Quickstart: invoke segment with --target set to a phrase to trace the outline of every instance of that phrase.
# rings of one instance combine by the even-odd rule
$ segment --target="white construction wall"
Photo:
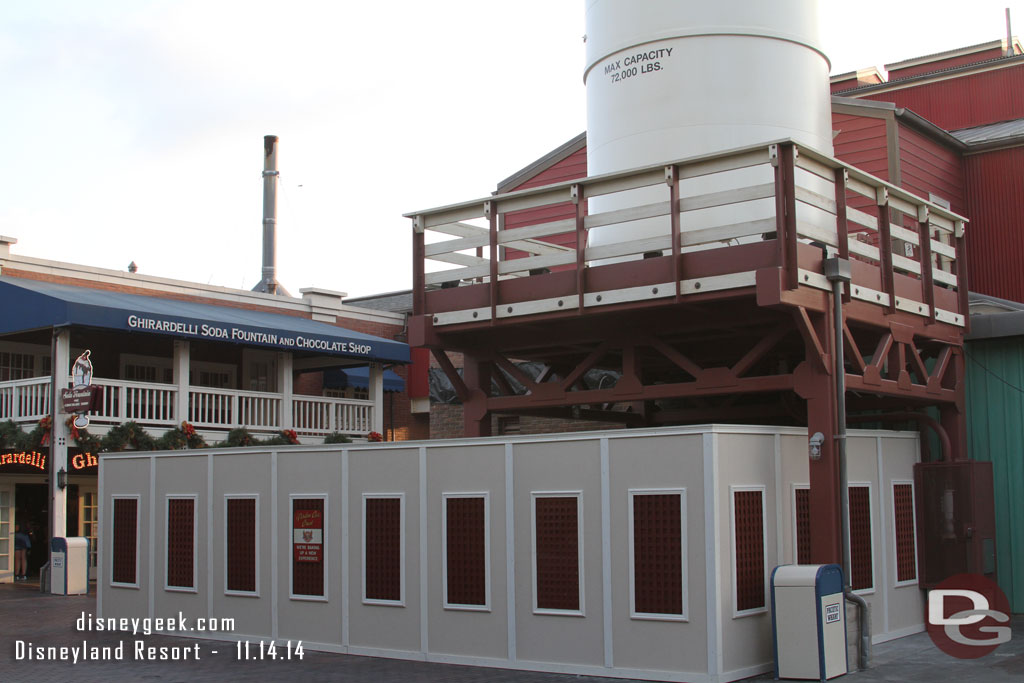
[[[769,575],[776,565],[796,563],[794,491],[807,485],[807,436],[801,428],[709,426],[466,440],[105,455],[100,462],[101,537],[99,609],[103,617],[138,616],[235,617],[235,632],[197,635],[235,640],[245,637],[300,641],[306,649],[511,668],[676,681],[730,681],[772,669]],[[918,451],[917,433],[854,431],[849,435],[850,482],[870,486],[873,587],[864,593],[873,606],[875,641],[922,630],[923,602],[915,581],[896,585],[892,481],[910,482]],[[645,496],[680,502],[681,613],[649,614],[635,607],[637,576],[633,558],[634,498]],[[538,607],[537,568],[537,500],[560,503],[576,517],[578,600],[570,609]],[[382,600],[366,595],[364,510],[382,498],[388,510],[401,510],[400,536],[387,547],[401,548],[400,579],[385,579],[401,592]],[[485,512],[482,564],[467,564],[466,576],[485,578],[479,604],[460,604],[459,585],[448,586],[451,569],[445,543],[463,497]],[[322,501],[322,595],[294,595],[292,572],[312,567],[293,561],[293,500]],[[255,506],[255,566],[248,570],[253,590],[228,589],[228,504],[234,499]],[[763,541],[762,606],[747,592],[748,607],[740,610],[734,554],[738,543],[750,557],[751,537]],[[135,581],[129,581],[129,515],[114,529],[114,507],[117,500],[137,500]],[[180,526],[169,549],[169,500],[194,500],[194,536]],[[736,495],[763,506],[763,530],[736,519]],[[174,557],[192,540],[194,573]]]

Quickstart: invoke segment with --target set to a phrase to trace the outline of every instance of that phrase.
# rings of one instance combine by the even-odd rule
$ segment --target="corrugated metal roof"
[[[990,143],[1005,140],[1009,140],[1020,137],[1024,137],[1024,118],[1013,120],[979,126],[952,131],[952,135],[961,141],[969,145]]]

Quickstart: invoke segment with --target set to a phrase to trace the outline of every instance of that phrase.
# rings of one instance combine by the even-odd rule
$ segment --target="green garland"
[[[101,439],[84,428],[72,430],[68,436],[84,452],[96,453],[105,452],[122,452],[128,450],[172,450],[205,448],[209,445],[190,423],[183,422],[181,426],[170,429],[158,438],[153,437],[134,421],[129,421],[111,428]],[[0,450],[36,450],[47,445],[50,431],[49,420],[45,418],[27,433],[11,419],[0,423]],[[257,438],[244,427],[231,430],[224,441],[216,443],[215,447],[228,447],[274,445],[290,445],[299,443],[297,436],[293,430],[283,430],[264,439]],[[351,443],[350,437],[338,433],[325,436],[325,443]]]

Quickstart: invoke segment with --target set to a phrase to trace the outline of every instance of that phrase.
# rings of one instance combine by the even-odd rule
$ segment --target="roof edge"
[[[587,133],[584,131],[547,154],[517,171],[497,184],[496,193],[502,193],[544,170],[565,159],[586,146]]]

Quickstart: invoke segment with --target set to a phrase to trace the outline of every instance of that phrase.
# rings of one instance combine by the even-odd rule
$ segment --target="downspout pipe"
[[[849,515],[846,418],[844,341],[842,300],[843,296],[843,285],[851,282],[851,265],[849,260],[836,257],[823,260],[824,273],[832,285],[834,336],[834,369],[837,404],[837,432],[835,439],[837,445],[840,480],[839,491],[841,523],[843,583],[843,593],[846,601],[857,604],[860,616],[859,625],[858,670],[869,669],[871,654],[871,613],[870,606],[863,597],[853,592],[851,581],[852,572]]]
[[[894,412],[869,415],[857,415],[846,418],[851,422],[917,421],[922,428],[929,427],[936,433],[940,442],[942,462],[952,462],[951,442],[947,432],[937,420],[923,413],[907,412]]]

